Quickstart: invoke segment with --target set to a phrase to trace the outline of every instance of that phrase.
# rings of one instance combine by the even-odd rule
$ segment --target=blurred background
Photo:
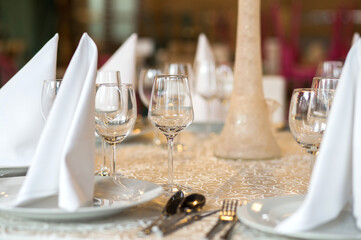
[[[138,57],[138,66],[159,65],[167,61],[180,61],[193,62],[198,35],[202,32],[206,34],[213,47],[218,63],[234,61],[237,9],[237,0],[87,0],[0,0],[0,87],[18,71],[57,31],[60,35],[58,61],[59,76],[60,78],[74,51],[83,32],[87,32],[96,41],[99,51],[99,66],[106,61],[131,33],[136,32],[139,38]],[[264,73],[284,76],[287,81],[288,89],[309,85],[314,75],[317,64],[325,60],[343,60],[350,47],[353,32],[361,32],[361,0],[330,0],[326,1],[304,0],[261,0],[262,53]]]

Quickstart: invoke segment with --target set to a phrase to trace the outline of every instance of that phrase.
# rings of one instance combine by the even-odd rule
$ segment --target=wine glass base
[[[170,196],[176,192],[181,190],[182,191],[185,193],[189,193],[192,192],[192,189],[189,187],[181,185],[175,184],[171,185],[167,184],[163,184],[161,185],[164,191],[164,193],[166,196]]]
[[[101,169],[97,171],[96,170],[94,174],[96,175],[94,176],[110,176],[111,175],[109,169]]]

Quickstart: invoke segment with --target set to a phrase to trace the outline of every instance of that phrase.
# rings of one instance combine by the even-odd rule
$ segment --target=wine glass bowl
[[[297,143],[309,153],[312,155],[311,168],[312,169],[314,161],[314,157],[318,154],[323,134],[326,129],[327,123],[327,118],[331,107],[334,94],[334,90],[330,89],[314,89],[307,88],[303,89],[295,89],[293,92],[290,105],[289,116],[289,124],[291,132]]]
[[[319,64],[316,71],[316,76],[319,77],[324,77],[339,78],[341,74],[343,66],[343,62],[341,61],[324,61]]]
[[[231,96],[233,89],[233,73],[232,69],[229,65],[225,64],[222,64],[216,67],[216,78],[218,89],[218,98],[222,104],[227,105]]]
[[[323,89],[334,89],[334,91],[337,87],[339,79],[338,78],[326,77],[314,77],[312,83],[312,88]]]
[[[185,189],[187,188],[185,187],[173,184],[173,148],[174,138],[182,131],[192,123],[194,116],[190,89],[187,76],[182,75],[159,75],[155,77],[148,114],[148,118],[154,126],[166,136],[168,145],[168,184],[164,185],[164,189],[168,194],[176,190]]]
[[[136,120],[137,114],[136,104],[134,90],[131,84],[106,83],[96,84],[95,109],[95,114],[96,132],[108,143],[112,145],[113,155],[112,153],[111,167],[109,175],[114,177],[115,179],[122,174],[116,171],[120,170],[117,166],[116,155],[116,144],[123,141],[129,134],[133,128]]]
[[[149,68],[147,69],[142,69],[140,73],[139,83],[139,87],[138,90],[140,98],[145,107],[148,108],[149,106],[150,98],[153,85],[154,77],[158,75],[161,75],[161,70],[156,68]]]
[[[44,120],[47,120],[47,118],[50,112],[54,102],[57,94],[61,85],[62,79],[50,79],[48,80],[44,80],[42,88],[41,99],[41,113]]]

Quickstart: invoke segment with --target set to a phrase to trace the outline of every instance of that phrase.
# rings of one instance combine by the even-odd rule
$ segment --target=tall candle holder
[[[236,54],[234,72],[234,88],[231,97],[228,115],[226,121],[218,142],[215,148],[215,155],[222,158],[239,159],[267,159],[280,157],[281,154],[280,149],[272,133],[271,126],[268,116],[268,112],[262,89],[262,69],[260,41],[260,0],[238,0],[238,14],[237,27]]]

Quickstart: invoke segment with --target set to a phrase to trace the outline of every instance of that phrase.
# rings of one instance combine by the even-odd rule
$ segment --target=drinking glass
[[[290,105],[289,116],[289,124],[291,132],[297,143],[305,149],[307,153],[311,154],[311,172],[313,167],[316,155],[318,154],[321,140],[327,124],[327,119],[331,106],[335,91],[331,89],[317,89],[306,88],[302,89],[295,89],[293,92]]]
[[[161,75],[161,70],[156,68],[150,68],[146,69],[142,69],[140,74],[138,91],[139,93],[140,98],[144,106],[148,109],[153,85],[154,77],[158,75]],[[154,134],[153,141],[156,145],[160,145],[161,144],[161,140],[159,134],[160,134],[155,128],[154,130]]]
[[[319,64],[317,68],[316,75],[318,77],[324,77],[339,78],[341,74],[343,65],[343,62],[341,61],[324,61]]]
[[[216,79],[215,64],[212,62],[205,61],[195,62],[194,70],[195,72],[195,90],[207,103],[207,115],[206,130],[206,134],[209,134],[211,132],[210,130],[211,102],[217,98],[218,88]]]
[[[135,95],[134,90],[131,84],[104,83],[96,85],[95,108],[95,114],[96,132],[108,143],[112,146],[111,165],[110,174],[117,183],[121,175],[117,166],[116,155],[116,145],[121,142],[126,138],[133,128],[136,120],[137,114]]]
[[[338,78],[324,77],[314,77],[312,83],[312,88],[323,89],[334,89],[334,91],[337,87],[338,82],[339,80]]]
[[[115,70],[102,70],[97,72],[97,76],[96,81],[97,84],[106,83],[111,83],[120,84],[121,80],[120,79],[120,72]],[[95,175],[102,176],[110,176],[111,172],[111,164],[110,159],[107,158],[107,154],[106,153],[107,149],[107,145],[103,138],[101,138],[102,158],[102,162],[101,162],[99,170],[95,170]]]
[[[225,105],[228,105],[233,89],[233,73],[232,69],[229,65],[223,64],[220,65],[216,67],[216,79],[218,88],[218,92],[217,96],[221,103]]]
[[[186,62],[170,62],[166,63],[163,70],[164,74],[175,75],[183,75],[187,77],[192,91],[193,79],[193,72],[191,64]],[[178,152],[182,152],[186,150],[187,150],[188,147],[181,141],[181,134],[179,134],[176,139],[175,144],[176,149]]]
[[[41,98],[41,113],[44,120],[46,121],[55,100],[55,98],[59,89],[61,85],[62,79],[51,79],[47,80],[44,80],[42,89]]]
[[[188,79],[185,75],[159,75],[155,77],[151,97],[150,105],[149,107],[148,116],[153,125],[166,136],[168,145],[168,184],[164,185],[164,188],[167,193],[172,193],[173,191],[184,190],[188,187],[173,184],[173,142],[175,137],[182,131],[192,123],[194,116],[190,89]]]

